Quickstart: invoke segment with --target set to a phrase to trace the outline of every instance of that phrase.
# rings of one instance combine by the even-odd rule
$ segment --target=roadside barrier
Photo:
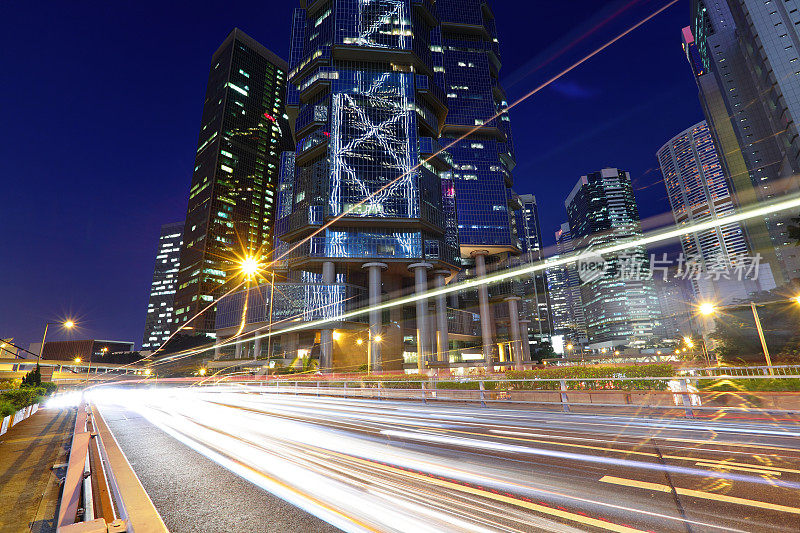
[[[5,434],[10,428],[31,416],[38,411],[38,404],[33,404],[17,411],[15,414],[6,416],[2,420],[2,424],[0,424],[0,435]]]
[[[258,392],[300,395],[327,396],[355,399],[397,400],[459,404],[477,404],[483,407],[500,406],[553,408],[568,413],[613,410],[663,412],[675,411],[690,419],[712,411],[716,414],[744,412],[751,414],[800,416],[800,391],[770,391],[725,389],[721,390],[698,390],[699,382],[732,383],[777,378],[757,371],[746,375],[731,375],[727,374],[705,375],[681,371],[681,375],[665,377],[617,377],[508,379],[503,377],[443,378],[432,376],[427,379],[402,379],[374,376],[340,378],[317,375],[298,379],[284,376],[266,379],[236,379],[238,385],[258,385]],[[779,379],[800,379],[800,373],[782,373]]]

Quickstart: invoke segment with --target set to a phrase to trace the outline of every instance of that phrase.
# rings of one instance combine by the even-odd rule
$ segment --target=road
[[[800,520],[800,426],[783,419],[767,424],[583,415],[508,409],[422,405],[409,402],[373,401],[257,393],[257,388],[169,388],[100,390],[91,394],[171,531],[329,531],[334,527],[349,531],[617,531],[797,531]]]

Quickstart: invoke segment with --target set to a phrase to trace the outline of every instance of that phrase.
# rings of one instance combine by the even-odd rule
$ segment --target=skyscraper
[[[692,0],[692,26],[683,29],[683,44],[700,90],[700,99],[727,175],[732,183],[736,206],[746,207],[758,202],[770,201],[800,190],[800,140],[795,116],[800,118],[800,16],[798,0],[773,1],[753,0]],[[787,234],[787,220],[797,213],[777,213],[743,224],[751,247],[769,261],[779,282],[800,276],[800,255]]]
[[[589,343],[599,347],[643,342],[652,337],[659,320],[659,307],[652,280],[648,278],[647,257],[643,247],[635,246],[622,253],[602,256],[599,269],[587,270],[578,265],[581,282],[581,300],[583,304]],[[565,201],[571,234],[577,249],[587,249],[634,239],[641,236],[639,213],[628,172],[614,168],[607,168],[581,177]]]
[[[405,290],[426,291],[430,274],[441,284],[458,268],[456,243],[446,237],[447,221],[440,172],[451,169],[447,154],[439,153],[438,139],[447,110],[444,94],[434,74],[434,67],[441,64],[441,50],[435,46],[440,32],[433,3],[390,0],[369,3],[356,0],[334,0],[330,2],[303,2],[293,15],[289,104],[297,139],[293,172],[284,173],[294,182],[283,189],[292,193],[291,204],[281,238],[292,251],[287,257],[289,268],[331,286],[338,281],[368,288],[370,306],[380,303],[383,291],[395,295]],[[369,312],[368,350],[376,368],[400,368],[414,359],[420,369],[447,351],[446,308],[443,297],[437,304],[437,320],[430,321],[427,300],[417,301],[415,313],[416,335],[405,335],[402,309]],[[333,325],[320,331],[321,368],[339,365],[334,359]],[[437,345],[431,343],[432,322],[436,323]],[[411,344],[416,337],[416,348],[404,349],[405,338]]]
[[[142,346],[143,350],[155,350],[165,343],[173,330],[173,302],[177,284],[181,247],[183,243],[182,236],[184,226],[183,222],[162,225],[160,233],[153,277],[147,311]]]
[[[234,29],[213,55],[202,115],[201,126],[189,197],[175,303],[175,321],[180,326],[184,325],[224,291],[233,287],[228,283],[237,257],[252,256],[259,261],[268,258],[271,252],[277,187],[281,152],[294,148],[285,108],[287,65],[283,60],[238,29]],[[213,306],[192,322],[191,331],[201,333],[213,332],[215,311]]]
[[[731,194],[706,122],[702,121],[676,135],[661,147],[656,154],[662,173],[673,215],[678,226],[702,222],[732,215],[735,210]],[[681,239],[684,256],[698,258],[703,264],[723,263],[730,265],[749,252],[744,233],[739,224],[730,224],[701,232],[685,235]]]
[[[544,271],[539,271],[522,279],[524,295],[522,308],[524,319],[533,321],[528,334],[537,340],[541,341],[549,338],[552,332],[552,321],[548,289],[547,278]],[[543,261],[541,230],[539,224],[538,209],[535,196],[530,194],[519,195],[521,208],[514,212],[516,232],[518,236],[522,253],[521,260],[527,263]]]
[[[575,264],[569,264],[562,267],[547,270],[547,279],[552,311],[553,335],[563,335],[565,340],[585,345],[588,341],[586,330],[586,325],[580,289],[580,278]],[[559,256],[567,255],[575,251],[570,230],[569,223],[563,223],[555,233],[556,248]]]

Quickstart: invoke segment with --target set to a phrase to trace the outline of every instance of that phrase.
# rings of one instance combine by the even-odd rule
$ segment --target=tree
[[[772,291],[755,294],[749,299],[735,302],[736,307],[724,307],[715,318],[715,329],[711,336],[718,341],[717,354],[720,359],[733,363],[764,364],[764,356],[752,311],[749,305],[750,301],[766,304],[757,307],[769,352],[774,363],[783,362],[796,362],[800,357],[800,306],[792,300],[784,303],[769,303],[778,300],[786,300],[789,293],[786,286]]]
[[[788,235],[791,239],[795,240],[795,246],[800,246],[800,217],[794,217],[790,220],[795,224],[787,226],[787,231]]]
[[[36,368],[27,373],[22,379],[21,387],[37,387],[41,385],[41,374],[38,362]]]

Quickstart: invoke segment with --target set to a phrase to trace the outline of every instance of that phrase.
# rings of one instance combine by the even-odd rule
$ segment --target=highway
[[[95,390],[91,395],[171,531],[409,531],[561,531],[682,531],[798,531],[800,523],[800,424],[780,418],[769,423],[619,417],[369,400],[354,400],[266,393],[244,387],[127,388]]]

